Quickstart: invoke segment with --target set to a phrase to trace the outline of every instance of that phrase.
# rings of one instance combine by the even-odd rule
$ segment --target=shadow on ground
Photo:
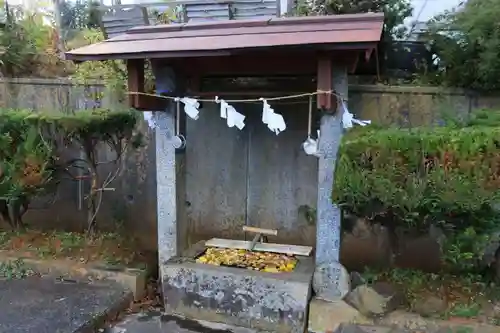
[[[25,333],[81,333],[94,332],[95,326],[101,324],[106,315],[122,308],[132,300],[132,294],[114,282],[82,283],[62,281],[49,277],[38,277],[34,276],[24,279],[0,280],[0,332]]]
[[[150,311],[142,313],[130,315],[126,317],[119,323],[113,325],[113,327],[108,327],[102,330],[103,333],[257,333],[257,331],[245,328],[238,327],[217,323],[193,320],[163,314],[159,311]]]

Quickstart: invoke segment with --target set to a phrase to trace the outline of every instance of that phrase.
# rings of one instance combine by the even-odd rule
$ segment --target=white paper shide
[[[266,99],[262,98],[260,100],[263,102],[262,121],[269,129],[277,135],[282,132],[286,129],[286,124],[282,115],[274,112],[274,110],[268,103]]]

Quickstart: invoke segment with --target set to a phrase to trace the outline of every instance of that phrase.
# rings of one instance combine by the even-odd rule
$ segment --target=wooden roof
[[[384,17],[382,13],[368,13],[362,14],[283,18],[275,18],[264,20],[233,20],[204,23],[189,23],[139,27],[130,29],[124,34],[105,41],[73,50],[66,53],[67,59],[79,61],[94,60],[120,59],[172,58],[229,55],[245,50],[259,50],[278,47],[286,48],[295,47],[307,47],[324,50],[339,49],[347,50],[358,49],[370,49],[380,40],[383,28]]]

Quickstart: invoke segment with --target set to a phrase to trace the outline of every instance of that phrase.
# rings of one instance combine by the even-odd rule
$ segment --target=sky
[[[412,5],[414,8],[414,12],[412,18],[412,22],[413,20],[422,21],[427,21],[436,15],[441,13],[446,10],[450,10],[458,5],[462,0],[412,0]]]
[[[462,0],[411,0],[412,4],[414,8],[414,12],[410,22],[415,20],[422,21],[426,21],[438,14],[446,10],[452,9],[458,5]],[[32,4],[38,2],[42,2],[50,4],[53,1],[49,0],[6,0],[12,4]],[[154,2],[154,0],[122,0],[123,5],[124,4],[146,2]],[[105,0],[105,4],[111,3],[111,0]],[[161,0],[156,1],[161,2]]]

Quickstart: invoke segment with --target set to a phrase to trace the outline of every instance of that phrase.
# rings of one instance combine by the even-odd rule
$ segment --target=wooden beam
[[[317,90],[328,91],[332,91],[332,59],[330,54],[322,53],[318,55],[317,62]],[[332,111],[332,94],[317,94],[317,106],[322,109],[326,111]]]
[[[168,100],[154,96],[142,95],[140,93],[145,93],[144,62],[144,59],[132,59],[127,61],[128,80],[129,102],[129,106],[140,111],[164,111],[168,104]]]
[[[313,75],[316,73],[315,64],[316,63],[314,54],[290,55],[291,54],[277,56],[273,54],[264,55],[262,54],[254,55],[238,55],[223,57],[184,58],[180,65],[183,69],[184,73],[189,76],[253,76],[294,75]]]
[[[136,95],[133,104],[130,106],[140,111],[165,111],[168,105],[168,100],[160,97],[144,95]]]
[[[145,92],[144,67],[144,59],[133,59],[131,60],[127,60],[128,84],[128,89],[129,93],[141,92]],[[139,95],[129,94],[129,104],[131,107],[135,107],[138,105]]]
[[[317,65],[318,53],[312,50],[300,51],[298,50],[285,52],[281,51],[265,52],[259,51],[247,52],[239,54],[224,55],[211,57],[183,57],[172,59],[162,59],[166,65],[174,67],[178,69],[188,77],[220,77],[253,76],[317,76]],[[336,62],[342,62],[351,61],[362,51],[354,50],[340,50],[338,51],[323,51],[324,53],[334,57]]]

